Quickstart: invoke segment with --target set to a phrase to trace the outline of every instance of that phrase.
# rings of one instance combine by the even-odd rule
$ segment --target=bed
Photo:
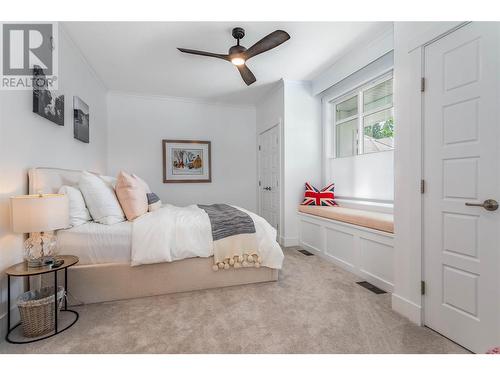
[[[255,268],[230,269],[217,272],[212,271],[213,257],[197,257],[168,262],[131,266],[132,222],[124,222],[112,225],[105,225],[91,222],[79,226],[57,232],[58,253],[79,256],[80,262],[68,270],[69,285],[69,304],[84,304],[196,290],[272,281],[278,281],[278,269],[265,267]],[[82,171],[51,168],[35,168],[29,170],[29,193],[56,193],[62,185],[77,186]]]

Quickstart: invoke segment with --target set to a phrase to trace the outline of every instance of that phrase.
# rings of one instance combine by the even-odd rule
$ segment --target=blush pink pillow
[[[133,176],[121,171],[118,175],[115,190],[118,199],[128,221],[131,221],[148,212],[148,204],[146,190],[143,183],[135,176]]]

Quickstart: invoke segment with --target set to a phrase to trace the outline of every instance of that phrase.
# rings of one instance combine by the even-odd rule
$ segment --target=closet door
[[[260,206],[260,215],[266,219],[278,232],[279,237],[280,207],[279,181],[280,177],[280,147],[279,124],[275,126],[259,135],[259,184]]]
[[[500,74],[499,53],[499,26],[494,23],[470,23],[425,47],[424,135],[424,175],[426,190],[423,197],[424,259],[424,279],[426,283],[424,319],[426,325],[474,352],[484,353],[487,349],[500,344],[500,260],[499,253],[500,213],[496,202],[500,201],[499,124],[499,78]]]

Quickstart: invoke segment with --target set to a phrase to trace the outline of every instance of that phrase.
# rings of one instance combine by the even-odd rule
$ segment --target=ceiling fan
[[[242,78],[247,85],[250,85],[256,81],[255,76],[245,64],[247,60],[253,57],[276,47],[290,39],[290,35],[286,32],[281,30],[277,30],[269,34],[260,40],[248,49],[240,45],[240,41],[245,35],[244,29],[240,27],[237,27],[232,30],[232,36],[237,40],[237,44],[233,46],[229,49],[228,54],[218,54],[209,52],[180,48],[177,49],[180,51],[186,53],[211,57],[219,58],[230,62],[235,65],[240,73]]]

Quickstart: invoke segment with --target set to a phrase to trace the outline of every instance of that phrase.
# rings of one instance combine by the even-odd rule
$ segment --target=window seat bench
[[[392,214],[382,213],[371,211],[343,207],[337,206],[333,207],[317,206],[311,206],[299,205],[299,212],[324,218],[343,222],[390,233],[394,233],[394,222]]]
[[[358,275],[361,279],[365,280],[388,292],[393,292],[394,226],[393,214],[342,207],[306,206],[300,205],[298,209],[299,231],[299,246],[315,254],[331,261],[343,268]]]

